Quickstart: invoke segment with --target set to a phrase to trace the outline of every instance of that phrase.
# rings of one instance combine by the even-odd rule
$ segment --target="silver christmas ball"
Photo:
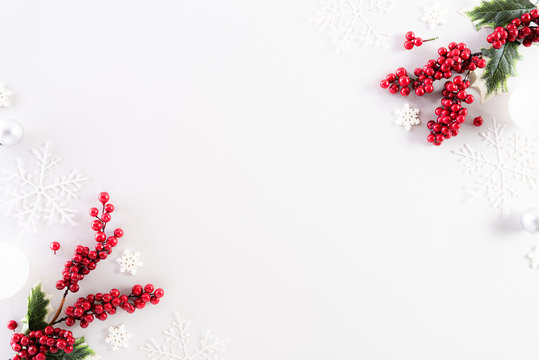
[[[522,226],[527,232],[532,233],[538,233],[539,231],[539,208],[534,208],[527,210],[522,216],[521,220],[522,224]]]
[[[23,138],[24,134],[24,130],[20,123],[16,120],[12,119],[2,119],[0,122],[0,145],[5,146],[12,146],[18,144]]]

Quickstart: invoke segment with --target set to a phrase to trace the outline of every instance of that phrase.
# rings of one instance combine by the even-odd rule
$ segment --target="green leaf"
[[[519,43],[517,42],[510,43],[506,43],[502,48],[498,49],[491,48],[489,49],[482,49],[483,56],[489,58],[482,77],[486,84],[487,90],[487,95],[495,94],[508,91],[507,86],[507,80],[512,76],[516,76],[516,64],[521,57],[518,51]]]
[[[47,360],[85,360],[96,359],[100,358],[85,342],[84,336],[76,340],[75,344],[73,345],[74,349],[73,353],[67,354],[61,350],[55,354],[48,353],[46,356]]]
[[[528,0],[482,0],[481,5],[476,7],[465,13],[472,21],[478,30],[484,27],[494,28],[498,26],[506,27],[514,18],[520,17],[523,14],[528,12],[537,7]]]
[[[42,330],[47,326],[47,319],[53,311],[53,309],[50,303],[51,296],[47,295],[43,290],[41,282],[38,282],[31,290],[27,303],[27,316],[22,320],[23,324],[23,332]]]

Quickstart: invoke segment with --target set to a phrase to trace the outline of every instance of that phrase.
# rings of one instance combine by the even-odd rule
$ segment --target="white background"
[[[438,97],[406,99],[424,110],[423,125],[410,133],[394,125],[393,111],[406,102],[379,89],[378,81],[399,66],[414,67],[424,64],[437,48],[453,40],[467,42],[473,50],[485,45],[485,32],[477,34],[468,20],[456,12],[469,1],[442,1],[448,11],[448,24],[433,31],[420,21],[426,1],[397,1],[392,13],[376,20],[391,35],[388,49],[367,48],[349,53],[335,54],[327,39],[308,22],[319,5],[314,1],[185,0],[163,1],[52,1],[2,1],[0,9],[0,80],[15,92],[14,105],[0,115],[17,117],[27,131],[22,145],[0,151],[0,166],[13,166],[16,157],[28,158],[28,150],[50,139],[55,152],[65,158],[64,171],[75,166],[91,178],[73,205],[80,210],[78,226],[41,227],[38,234],[20,237],[12,219],[0,218],[0,239],[20,243],[32,262],[29,282],[19,294],[0,303],[0,323],[23,317],[28,290],[39,277],[51,293],[73,246],[92,243],[87,208],[96,205],[96,193],[108,190],[117,209],[112,222],[127,232],[114,254],[127,247],[141,252],[145,265],[134,278],[121,273],[113,258],[102,264],[82,284],[80,295],[150,281],[168,291],[161,304],[130,315],[122,313],[85,330],[76,329],[103,358],[144,359],[139,347],[152,336],[161,343],[174,311],[193,321],[193,336],[208,328],[230,340],[226,359],[247,360],[303,359],[436,360],[471,359],[538,359],[539,271],[529,269],[524,256],[538,239],[519,230],[518,213],[539,202],[537,191],[511,203],[512,215],[502,218],[481,199],[467,204],[462,188],[468,181],[450,150],[479,142],[478,129],[467,124],[458,136],[437,149],[427,144],[424,123],[431,118]],[[133,333],[129,350],[113,355],[105,341],[107,326],[125,323]],[[403,34],[410,29],[423,36],[440,35],[440,41],[407,53],[402,47]],[[474,104],[471,115],[497,114],[499,120],[507,122],[506,95],[482,105]],[[538,49],[529,49],[518,72],[531,77]],[[2,324],[0,358],[9,357],[9,333]],[[54,240],[62,242],[63,252],[54,257],[47,246]]]

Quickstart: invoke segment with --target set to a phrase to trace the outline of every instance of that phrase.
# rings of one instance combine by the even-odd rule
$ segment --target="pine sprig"
[[[483,56],[489,58],[488,62],[482,77],[486,84],[487,90],[487,95],[508,91],[507,84],[509,77],[513,76],[517,76],[516,67],[517,62],[522,58],[518,51],[519,43],[515,42],[507,43],[500,49],[496,49],[492,48],[488,49],[482,49]]]
[[[68,354],[63,352],[59,352],[55,354],[47,353],[47,360],[83,360],[98,359],[99,357],[85,342],[84,337],[80,337],[73,345],[74,349],[72,353]]]
[[[52,311],[52,308],[50,304],[50,298],[43,290],[41,282],[40,282],[32,288],[27,303],[27,315],[23,320],[24,328],[24,332],[44,329],[48,324],[46,320]]]
[[[478,30],[484,27],[494,28],[498,26],[506,27],[514,18],[520,17],[523,14],[537,7],[528,0],[482,0],[481,5],[465,13],[472,21]]]

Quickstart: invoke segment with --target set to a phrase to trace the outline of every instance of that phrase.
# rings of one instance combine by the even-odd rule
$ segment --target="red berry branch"
[[[85,328],[96,319],[103,321],[115,314],[118,308],[131,314],[137,309],[142,309],[148,304],[158,304],[164,295],[164,290],[160,288],[156,289],[152,284],[133,286],[130,293],[122,295],[118,289],[113,289],[106,293],[91,294],[84,297],[79,297],[73,305],[66,308],[64,312],[66,316],[59,319],[68,294],[78,292],[80,288],[78,283],[93,270],[95,270],[99,262],[106,259],[118,243],[118,239],[123,237],[123,230],[119,228],[115,229],[112,236],[106,236],[106,227],[110,220],[115,207],[109,203],[110,195],[103,191],[98,197],[102,205],[101,213],[97,208],[90,209],[90,214],[94,219],[91,226],[95,233],[94,238],[97,244],[93,250],[86,246],[78,245],[75,249],[73,257],[65,263],[62,278],[55,284],[58,290],[65,290],[61,301],[52,319],[35,330],[31,324],[26,332],[13,334],[10,344],[12,349],[16,354],[11,360],[27,359],[32,360],[46,360],[48,355],[63,352],[66,356],[74,352],[76,345],[80,346],[79,353],[90,354],[91,350],[82,342],[77,343],[72,332],[52,326],[63,323],[68,326],[72,326],[78,323],[81,328]],[[16,321],[12,320],[8,322],[8,329],[15,331],[18,326]]]
[[[473,53],[465,43],[452,42],[446,47],[439,47],[437,59],[431,59],[421,68],[417,68],[411,73],[402,67],[389,74],[380,83],[381,88],[388,90],[391,94],[399,94],[407,97],[413,90],[418,97],[435,91],[434,86],[436,81],[446,79],[441,93],[442,97],[441,104],[435,111],[436,119],[428,122],[427,126],[430,131],[426,141],[438,146],[445,140],[458,135],[461,126],[465,121],[469,111],[463,106],[474,103],[474,96],[465,91],[470,87],[469,74],[479,68],[484,68],[488,65],[481,52]],[[486,40],[496,49],[500,49],[507,42],[514,43],[528,47],[535,43],[539,42],[539,12],[536,8],[514,19],[505,27],[496,27]],[[405,49],[411,49],[415,46],[419,46],[424,42],[411,31],[406,34]],[[479,126],[483,123],[479,117],[474,119],[474,125]],[[464,77],[459,75],[466,73]]]

